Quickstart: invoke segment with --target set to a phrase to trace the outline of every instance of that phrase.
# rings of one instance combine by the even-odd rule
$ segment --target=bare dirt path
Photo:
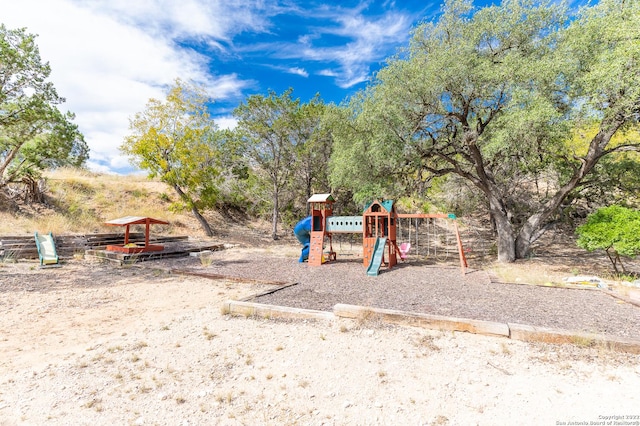
[[[133,424],[185,425],[236,424],[364,425],[557,424],[573,421],[604,421],[609,416],[640,416],[640,356],[616,353],[603,348],[530,344],[505,339],[404,327],[391,327],[368,321],[294,322],[224,317],[219,310],[224,300],[249,296],[267,287],[167,274],[157,262],[126,268],[73,260],[58,269],[39,270],[30,262],[0,265],[0,425]],[[230,251],[225,256],[245,268],[261,268],[248,262],[246,253]]]

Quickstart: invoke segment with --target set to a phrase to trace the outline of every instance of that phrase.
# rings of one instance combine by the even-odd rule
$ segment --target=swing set
[[[411,249],[418,255],[424,255],[428,257],[432,257],[440,261],[446,260],[458,251],[457,240],[459,234],[457,228],[457,224],[450,215],[430,214],[398,214],[398,221],[398,240],[403,241],[399,246],[404,245],[407,249]]]
[[[406,260],[409,252],[413,249],[419,254],[421,250],[440,259],[448,257],[450,253],[457,249],[463,276],[468,265],[454,214],[397,214],[393,200],[375,200],[366,207],[362,216],[333,216],[333,197],[329,194],[316,194],[309,199],[311,214],[309,218],[301,220],[296,227],[297,232],[296,236],[305,240],[300,262],[307,258],[309,265],[318,266],[328,261],[336,260],[336,254],[333,248],[332,241],[334,234],[351,233],[362,233],[363,264],[367,269],[367,275],[377,275],[382,264],[390,269],[397,264],[398,258],[402,261]],[[408,241],[397,243],[397,239],[404,240],[401,224],[401,218],[410,220],[407,227]],[[324,253],[325,238],[329,243],[329,251]],[[427,238],[425,242],[421,237],[420,228],[423,228],[422,235]],[[307,229],[302,229],[306,223]],[[427,229],[425,234],[425,223]]]
[[[397,214],[397,230],[398,240],[405,241],[399,244],[402,261],[410,250],[416,254],[434,258],[439,261],[446,260],[457,252],[462,270],[468,266],[455,215],[451,214]],[[403,245],[406,249],[406,253],[403,253]]]

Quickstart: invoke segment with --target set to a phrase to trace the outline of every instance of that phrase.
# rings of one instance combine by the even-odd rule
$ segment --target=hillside
[[[94,173],[72,169],[62,169],[46,173],[44,192],[44,203],[25,203],[19,195],[12,200],[4,199],[0,200],[0,235],[31,235],[35,232],[61,234],[72,234],[114,232],[113,228],[103,225],[105,221],[125,216],[149,216],[170,222],[168,226],[154,226],[153,232],[162,235],[186,235],[193,238],[206,238],[205,234],[189,211],[175,212],[170,207],[177,197],[172,189],[162,182],[151,180],[141,175],[120,176]],[[269,224],[260,220],[250,219],[241,214],[222,214],[216,211],[207,211],[202,213],[214,229],[216,239],[229,239],[233,242],[262,245],[271,242]],[[288,229],[281,232],[285,241],[293,240]]]

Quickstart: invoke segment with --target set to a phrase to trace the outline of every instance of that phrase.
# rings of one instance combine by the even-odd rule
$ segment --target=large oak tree
[[[423,181],[436,176],[457,176],[467,181],[483,196],[497,230],[498,260],[509,261],[526,256],[531,246],[555,220],[571,195],[580,189],[602,159],[623,151],[637,149],[640,141],[628,139],[612,144],[612,137],[627,127],[637,126],[640,103],[640,1],[603,0],[595,6],[584,8],[576,18],[569,21],[559,5],[530,0],[506,0],[500,5],[474,11],[469,0],[448,0],[438,21],[421,24],[415,30],[409,47],[379,72],[370,87],[353,98],[334,134],[335,141],[332,174],[334,183],[351,187],[362,196],[384,191],[386,196],[398,196],[398,182],[407,178]],[[578,149],[568,143],[573,130],[595,123],[599,130]]]

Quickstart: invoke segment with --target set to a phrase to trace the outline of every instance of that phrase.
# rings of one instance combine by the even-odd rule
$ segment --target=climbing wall
[[[324,238],[325,233],[321,231],[312,231],[310,238],[309,254],[308,261],[309,265],[316,266],[320,266],[322,263],[323,248]]]

